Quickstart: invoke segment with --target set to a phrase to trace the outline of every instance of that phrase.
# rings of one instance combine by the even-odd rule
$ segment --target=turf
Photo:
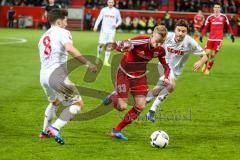
[[[110,131],[119,121],[123,114],[111,109],[101,107],[97,110],[93,110],[101,103],[102,98],[113,90],[112,73],[111,68],[105,67],[99,68],[100,72],[94,82],[87,82],[84,67],[80,67],[73,71],[70,76],[71,80],[77,84],[82,90],[80,90],[82,96],[85,103],[85,118],[90,117],[88,121],[81,118],[71,122],[62,130],[62,134],[65,139],[66,144],[62,146],[57,144],[53,139],[39,140],[38,135],[42,127],[43,116],[45,108],[47,104],[47,100],[39,83],[39,73],[40,65],[37,44],[42,31],[38,30],[20,30],[0,29],[1,34],[0,43],[0,66],[1,70],[0,79],[0,159],[40,159],[95,159],[112,159],[116,160],[125,159],[146,159],[150,160],[155,159],[228,159],[239,159],[240,149],[240,136],[239,132],[240,128],[240,106],[239,102],[240,92],[240,75],[239,38],[234,45],[226,38],[219,54],[217,57],[215,65],[209,76],[204,76],[199,72],[195,74],[192,70],[192,66],[194,62],[199,57],[191,57],[186,66],[183,74],[177,82],[177,89],[163,104],[158,113],[158,118],[156,123],[152,123],[148,122],[144,119],[144,115],[151,104],[148,104],[146,109],[139,119],[123,131],[130,141],[122,141],[110,138]],[[95,55],[96,46],[98,39],[98,34],[91,32],[72,32],[75,46],[86,55]],[[149,143],[149,137],[154,130],[164,130],[170,135],[170,142],[168,147],[164,149],[152,148]],[[8,41],[8,37],[23,38],[27,39],[27,43],[19,44],[3,44]],[[159,76],[150,72],[148,76],[149,80],[152,86]],[[129,34],[117,33],[117,39],[126,39],[135,35]],[[119,59],[115,59],[115,67],[118,60]]]

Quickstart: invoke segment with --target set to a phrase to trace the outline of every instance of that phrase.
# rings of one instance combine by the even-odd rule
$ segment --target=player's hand
[[[86,64],[88,68],[90,71],[95,73],[97,70],[97,69],[96,65],[93,64],[89,62]]]
[[[197,72],[202,65],[202,61],[200,60],[196,62],[193,67],[194,72]]]
[[[133,49],[134,47],[130,41],[128,40],[122,41],[122,42],[121,46],[122,44],[121,51],[124,52],[129,51]]]
[[[164,78],[163,82],[165,86],[167,86],[171,84],[170,80],[168,78]]]
[[[233,43],[235,42],[235,39],[233,35],[230,36],[232,37],[230,37]]]
[[[115,29],[118,27],[115,25],[113,25],[112,28]]]
[[[199,39],[202,44],[203,41],[203,37],[201,35]]]
[[[97,30],[97,28],[93,28],[93,31],[96,32]]]

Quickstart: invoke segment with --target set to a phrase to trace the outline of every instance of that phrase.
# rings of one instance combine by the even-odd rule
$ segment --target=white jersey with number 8
[[[41,38],[38,45],[40,54],[41,67],[41,71],[45,71],[47,70],[52,71],[57,68],[61,65],[66,63],[68,54],[65,49],[64,46],[64,44],[68,42],[73,43],[71,33],[67,30],[56,26],[52,26],[49,30],[44,33]]]

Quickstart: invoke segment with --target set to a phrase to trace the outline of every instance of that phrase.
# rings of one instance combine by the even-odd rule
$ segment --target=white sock
[[[80,106],[76,105],[71,105],[73,106],[68,107],[62,111],[61,115],[59,117],[55,122],[55,123],[52,124],[53,127],[58,129],[59,130],[69,122],[67,121],[70,121],[80,110]]]
[[[97,58],[101,57],[100,56],[101,51],[102,53],[102,47],[98,46],[97,49]]]
[[[44,132],[45,128],[49,127],[51,125],[51,121],[54,120],[52,119],[56,117],[56,113],[58,108],[58,106],[56,106],[51,103],[47,106],[47,107],[45,111],[44,121],[43,126],[43,130]]]
[[[146,98],[146,100],[147,102],[151,101],[154,97],[152,91],[148,91]]]
[[[156,112],[157,108],[158,108],[162,101],[164,101],[164,100],[167,96],[169,94],[167,88],[165,88],[162,90],[161,91],[158,96],[155,100],[154,103],[153,103],[151,108],[149,109],[152,111]]]
[[[111,52],[109,48],[107,48],[105,52],[105,54],[104,63],[108,63],[108,62]]]

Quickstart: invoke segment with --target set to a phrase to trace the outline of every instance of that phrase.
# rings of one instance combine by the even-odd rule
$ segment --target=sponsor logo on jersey
[[[105,17],[108,18],[114,18],[116,16],[112,15],[107,15],[106,13]]]
[[[176,49],[170,48],[168,47],[167,49],[169,53],[173,53],[179,55],[183,55],[184,53],[184,51],[178,50],[174,50]]]
[[[153,55],[153,57],[158,57],[159,53],[160,52],[154,52]]]

